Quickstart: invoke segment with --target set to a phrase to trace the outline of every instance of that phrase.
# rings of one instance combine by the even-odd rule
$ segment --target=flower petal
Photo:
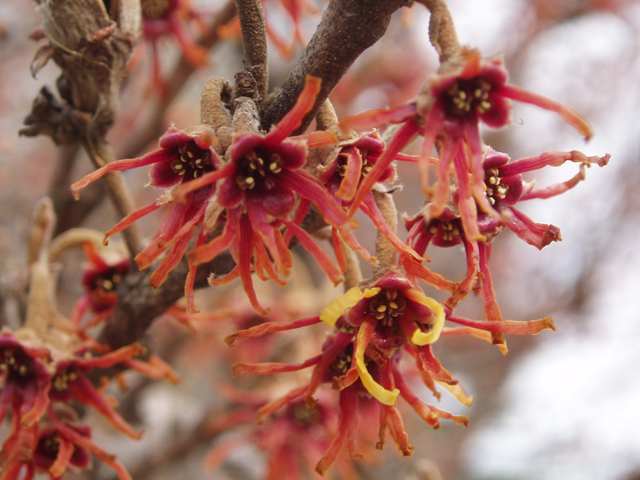
[[[361,300],[364,298],[369,298],[378,294],[381,290],[380,288],[376,287],[369,289],[365,289],[365,291],[361,291],[359,287],[353,287],[344,294],[331,302],[327,306],[320,315],[320,319],[333,327],[337,321],[345,311],[345,310],[354,306]]]
[[[393,406],[400,392],[396,389],[389,391],[376,382],[368,371],[364,359],[364,355],[368,344],[375,330],[375,323],[365,320],[358,331],[354,356],[356,367],[362,383],[368,392],[381,403],[388,406]]]

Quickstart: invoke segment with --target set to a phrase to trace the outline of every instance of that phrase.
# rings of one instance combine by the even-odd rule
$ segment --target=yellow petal
[[[371,395],[383,404],[391,406],[395,404],[396,399],[400,392],[397,388],[392,391],[387,390],[375,381],[366,368],[364,361],[363,356],[356,356],[356,365],[360,378],[364,386]]]
[[[332,326],[334,326],[338,319],[344,312],[345,310],[354,306],[361,300],[364,298],[369,298],[379,293],[381,289],[377,287],[367,289],[363,292],[357,287],[353,287],[344,294],[331,302],[327,306],[320,315],[320,319]]]
[[[415,301],[431,309],[436,314],[436,320],[431,330],[426,333],[418,329],[413,333],[411,341],[414,345],[422,346],[433,343],[438,340],[444,326],[445,320],[445,313],[441,304],[432,298],[428,297],[418,290],[414,289],[403,290],[404,295],[411,300]]]

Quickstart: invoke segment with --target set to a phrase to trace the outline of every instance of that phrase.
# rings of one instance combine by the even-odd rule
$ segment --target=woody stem
[[[378,231],[376,239],[376,247],[375,256],[378,261],[378,265],[374,269],[372,277],[375,279],[379,278],[388,272],[394,266],[398,263],[398,254],[393,244],[389,241],[385,235]],[[384,219],[395,234],[397,231],[397,210],[392,195],[375,189],[372,192],[377,205]]]
[[[441,64],[460,52],[461,48],[454,25],[451,14],[446,4],[445,0],[416,0],[426,7],[431,13],[429,28],[429,34],[430,40],[439,55]]]
[[[408,0],[390,0],[380,1],[358,0],[331,0],[316,31],[302,55],[279,92],[273,99],[262,117],[261,128],[266,131],[276,124],[291,110],[304,86],[308,74],[322,79],[321,90],[316,99],[313,109],[307,114],[294,134],[304,133],[322,104],[354,61],[368,48],[374,44],[384,35],[393,13],[403,6],[409,6],[412,2]]]
[[[244,59],[245,69],[251,73],[257,83],[257,89],[263,100],[266,98],[268,91],[268,56],[267,41],[265,17],[260,0],[235,0],[241,29],[244,52]]]

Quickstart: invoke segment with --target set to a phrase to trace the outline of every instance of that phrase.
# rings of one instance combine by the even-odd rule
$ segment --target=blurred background
[[[435,432],[409,410],[403,412],[415,457],[403,460],[392,444],[358,467],[362,478],[497,480],[630,480],[640,478],[640,195],[636,185],[640,185],[640,2],[629,0],[449,0],[461,43],[479,48],[486,58],[502,54],[513,83],[575,108],[590,121],[596,134],[588,144],[556,115],[530,106],[515,105],[513,124],[503,130],[482,132],[486,143],[516,159],[552,150],[579,150],[589,155],[612,154],[608,167],[588,169],[587,180],[558,198],[528,201],[522,210],[537,222],[560,226],[563,240],[539,252],[508,231],[497,238],[491,265],[498,300],[506,319],[523,320],[553,316],[558,332],[545,331],[536,337],[509,337],[507,357],[483,341],[458,337],[443,338],[435,347],[436,355],[476,400],[469,409],[444,396],[439,408],[471,417],[468,429],[446,421]],[[155,348],[186,378],[178,388],[132,379],[130,393],[120,397],[126,417],[148,431],[144,439],[136,444],[99,427],[94,435],[126,464],[135,479],[259,479],[266,461],[256,449],[239,449],[217,471],[203,471],[202,458],[221,439],[203,432],[202,425],[226,407],[219,385],[231,381],[228,373],[215,368],[227,353],[222,338],[235,330],[233,324],[200,325],[198,339],[182,326],[163,318],[149,335]],[[24,248],[29,215],[38,198],[44,195],[67,195],[59,179],[75,181],[91,169],[82,155],[55,146],[50,139],[18,137],[17,133],[40,87],[54,85],[59,69],[51,62],[33,79],[28,69],[39,44],[28,37],[40,25],[34,1],[4,0],[0,5],[0,273],[1,323],[15,327],[23,306],[20,290],[25,281]],[[437,67],[437,57],[427,38],[428,12],[419,5],[396,14],[385,37],[358,60],[331,96],[341,116],[373,108],[397,105],[415,96],[423,82]],[[230,27],[209,51],[208,65],[196,70],[178,94],[165,101],[152,87],[150,47],[141,53],[124,85],[122,113],[110,136],[121,157],[141,154],[130,146],[140,140],[147,151],[156,146],[141,133],[150,115],[167,127],[171,121],[181,128],[199,121],[199,89],[212,74],[229,78],[241,68],[241,45]],[[268,19],[275,32],[271,43],[271,88],[281,85],[302,50],[296,43],[291,52],[284,51],[294,37],[292,15],[281,2],[265,0]],[[287,315],[303,315],[305,308],[326,304],[336,294],[311,274],[295,279],[284,294],[265,286],[262,294],[283,299]],[[81,292],[79,281],[82,251],[67,254],[59,291],[60,310],[68,314]],[[466,268],[462,250],[431,249],[432,268],[448,278],[461,278]],[[398,172],[405,189],[396,194],[400,211],[415,214],[422,202],[415,176],[404,164]],[[96,191],[95,207],[82,221],[83,225],[104,230],[113,225],[113,212]],[[161,39],[159,46],[161,72],[168,83],[181,53],[174,41]],[[302,40],[310,38],[326,3],[309,1],[299,20]],[[535,180],[543,186],[567,180],[577,173],[576,164],[536,172]],[[232,285],[215,295],[200,291],[201,306],[215,306],[225,297],[236,299],[226,306],[236,309],[243,301]],[[220,14],[225,5],[212,1],[191,4],[206,21]],[[470,298],[459,307],[461,317],[483,318],[482,303]],[[277,346],[285,351],[304,350],[297,335],[289,335]],[[156,195],[141,188],[135,191],[137,206],[150,202]],[[147,171],[128,172],[129,185],[144,185]],[[93,478],[111,478],[109,469],[97,468]],[[142,223],[148,236],[154,234],[153,217]],[[198,36],[198,21],[186,25],[194,39]],[[240,385],[249,387],[251,381],[242,377]],[[79,157],[77,163],[60,160]]]

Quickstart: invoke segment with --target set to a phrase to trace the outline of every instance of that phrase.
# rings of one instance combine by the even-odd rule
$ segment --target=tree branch
[[[139,340],[157,317],[161,315],[178,300],[184,296],[184,283],[189,269],[187,258],[183,257],[179,264],[170,272],[168,277],[159,288],[155,289],[148,284],[153,268],[138,272],[130,272],[117,288],[118,302],[116,309],[101,334],[99,342],[109,345],[115,349],[132,343]],[[198,267],[194,288],[202,288],[208,285],[207,279],[212,271],[219,276],[228,273],[236,265],[228,251],[215,258],[212,262]]]
[[[241,27],[244,55],[244,61],[245,69],[251,73],[257,83],[257,90],[261,96],[263,101],[266,97],[268,92],[268,57],[267,40],[265,18],[260,0],[236,0],[236,6]]]
[[[305,51],[285,82],[281,90],[270,103],[262,119],[261,129],[268,131],[272,125],[278,123],[293,106],[303,88],[306,76],[310,75],[322,78],[322,86],[313,108],[307,115],[294,135],[304,132],[311,122],[320,107],[352,64],[362,53],[384,35],[393,13],[401,7],[411,5],[414,0],[386,0],[382,1],[360,0],[332,0],[326,10],[318,27]]]

